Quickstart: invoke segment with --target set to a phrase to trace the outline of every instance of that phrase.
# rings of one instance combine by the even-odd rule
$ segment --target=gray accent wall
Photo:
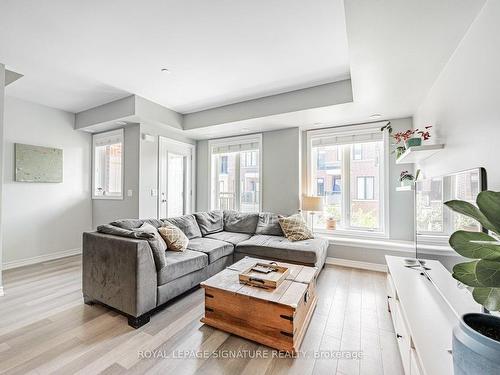
[[[133,124],[125,127],[124,132],[124,196],[122,200],[96,199],[92,200],[92,223],[94,228],[98,226],[120,218],[139,218],[139,175],[140,153],[140,124]],[[133,196],[127,196],[130,189]]]
[[[301,169],[301,132],[299,128],[291,128],[287,129],[268,132],[263,132],[263,144],[262,183],[263,187],[262,198],[263,199],[262,206],[263,211],[267,211],[289,215],[297,212],[300,206],[301,185],[300,181]]]
[[[92,205],[90,189],[91,151],[91,136],[87,133],[74,131],[74,114],[12,97],[5,96],[5,106],[4,173],[3,196],[3,262],[8,264],[50,256],[61,252],[78,251],[81,247],[82,232],[92,229]],[[43,183],[15,182],[14,177],[14,147],[14,143],[21,143],[63,149],[63,178],[61,183]]]

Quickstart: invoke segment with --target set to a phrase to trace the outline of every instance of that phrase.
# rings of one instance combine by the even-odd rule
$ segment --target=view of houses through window
[[[316,216],[315,228],[325,228],[326,218],[334,218],[337,222],[337,228],[376,231],[383,231],[383,193],[382,189],[383,163],[383,142],[380,138],[373,141],[349,143],[342,142],[336,145],[331,136],[323,139],[319,136],[313,139],[310,146],[310,163],[309,176],[311,195],[324,197],[324,211]]]
[[[236,210],[244,212],[258,212],[260,208],[260,191],[259,148],[257,143],[246,143],[241,145],[223,146],[212,148],[212,161],[211,168],[212,174],[211,205],[213,209],[228,210]]]
[[[93,197],[110,198],[118,198],[122,197],[122,175],[123,131],[119,130],[94,136],[94,150]]]

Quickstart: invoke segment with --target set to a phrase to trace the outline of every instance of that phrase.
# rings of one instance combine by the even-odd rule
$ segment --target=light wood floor
[[[199,321],[204,311],[203,294],[199,289],[182,298],[151,318],[151,322],[137,331],[129,327],[126,318],[101,306],[88,306],[83,304],[81,293],[81,258],[77,256],[3,272],[6,296],[0,298],[0,373],[17,374],[123,374],[239,374],[244,375],[269,374],[385,374],[392,375],[403,374],[392,324],[386,306],[385,275],[381,273],[329,266],[324,269],[318,280],[319,301],[301,348],[308,355],[298,358],[273,358],[273,351],[263,346],[203,325]],[[362,360],[314,358],[313,354],[340,351],[363,351]],[[163,358],[174,354],[205,353],[201,358]],[[238,354],[244,358],[220,358],[229,351]],[[143,358],[154,354],[157,358]]]

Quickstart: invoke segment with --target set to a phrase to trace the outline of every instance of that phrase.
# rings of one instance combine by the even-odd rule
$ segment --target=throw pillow
[[[306,223],[300,214],[296,214],[288,217],[279,218],[279,223],[287,239],[291,241],[297,241],[311,239],[315,237],[312,232],[308,227]]]
[[[282,215],[272,213],[264,212],[259,214],[259,219],[258,224],[256,230],[256,234],[267,235],[284,236],[284,234],[279,223],[279,219],[285,217]]]
[[[154,226],[148,223],[143,223],[140,227],[132,230],[134,232],[146,234],[147,233],[152,234],[153,238],[147,239],[152,251],[155,264],[157,270],[159,270],[166,266],[166,259],[165,252],[167,249],[167,244]]]
[[[168,222],[164,222],[165,225],[159,228],[158,227],[158,231],[162,237],[165,241],[167,245],[168,250],[177,251],[182,251],[186,250],[189,240],[185,234],[179,228]]]

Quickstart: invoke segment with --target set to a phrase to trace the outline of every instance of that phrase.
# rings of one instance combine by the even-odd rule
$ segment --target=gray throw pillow
[[[216,211],[203,212],[199,212],[194,214],[195,217],[201,232],[203,236],[214,233],[221,232],[223,229],[223,211]]]
[[[152,250],[154,260],[157,271],[161,269],[166,266],[166,256],[165,252],[167,249],[167,245],[165,241],[161,236],[157,229],[152,225],[148,223],[144,223],[141,227],[135,229],[132,231],[143,233],[149,233],[153,235],[153,238],[147,239]]]
[[[268,212],[264,212],[259,214],[259,220],[257,225],[256,234],[266,235],[285,236],[279,223],[279,219],[285,217],[281,215]]]
[[[254,234],[256,230],[259,217],[258,213],[243,213],[236,211],[231,211],[227,210],[223,212],[224,222],[224,230],[226,231],[239,233]]]
[[[97,227],[97,231],[101,233],[131,238],[138,239],[153,239],[155,234],[150,233],[121,228],[110,224],[105,225],[101,225]]]
[[[184,215],[179,217],[167,218],[162,221],[170,223],[177,227],[185,234],[188,239],[192,239],[202,237],[201,231],[195,218],[193,215]]]

